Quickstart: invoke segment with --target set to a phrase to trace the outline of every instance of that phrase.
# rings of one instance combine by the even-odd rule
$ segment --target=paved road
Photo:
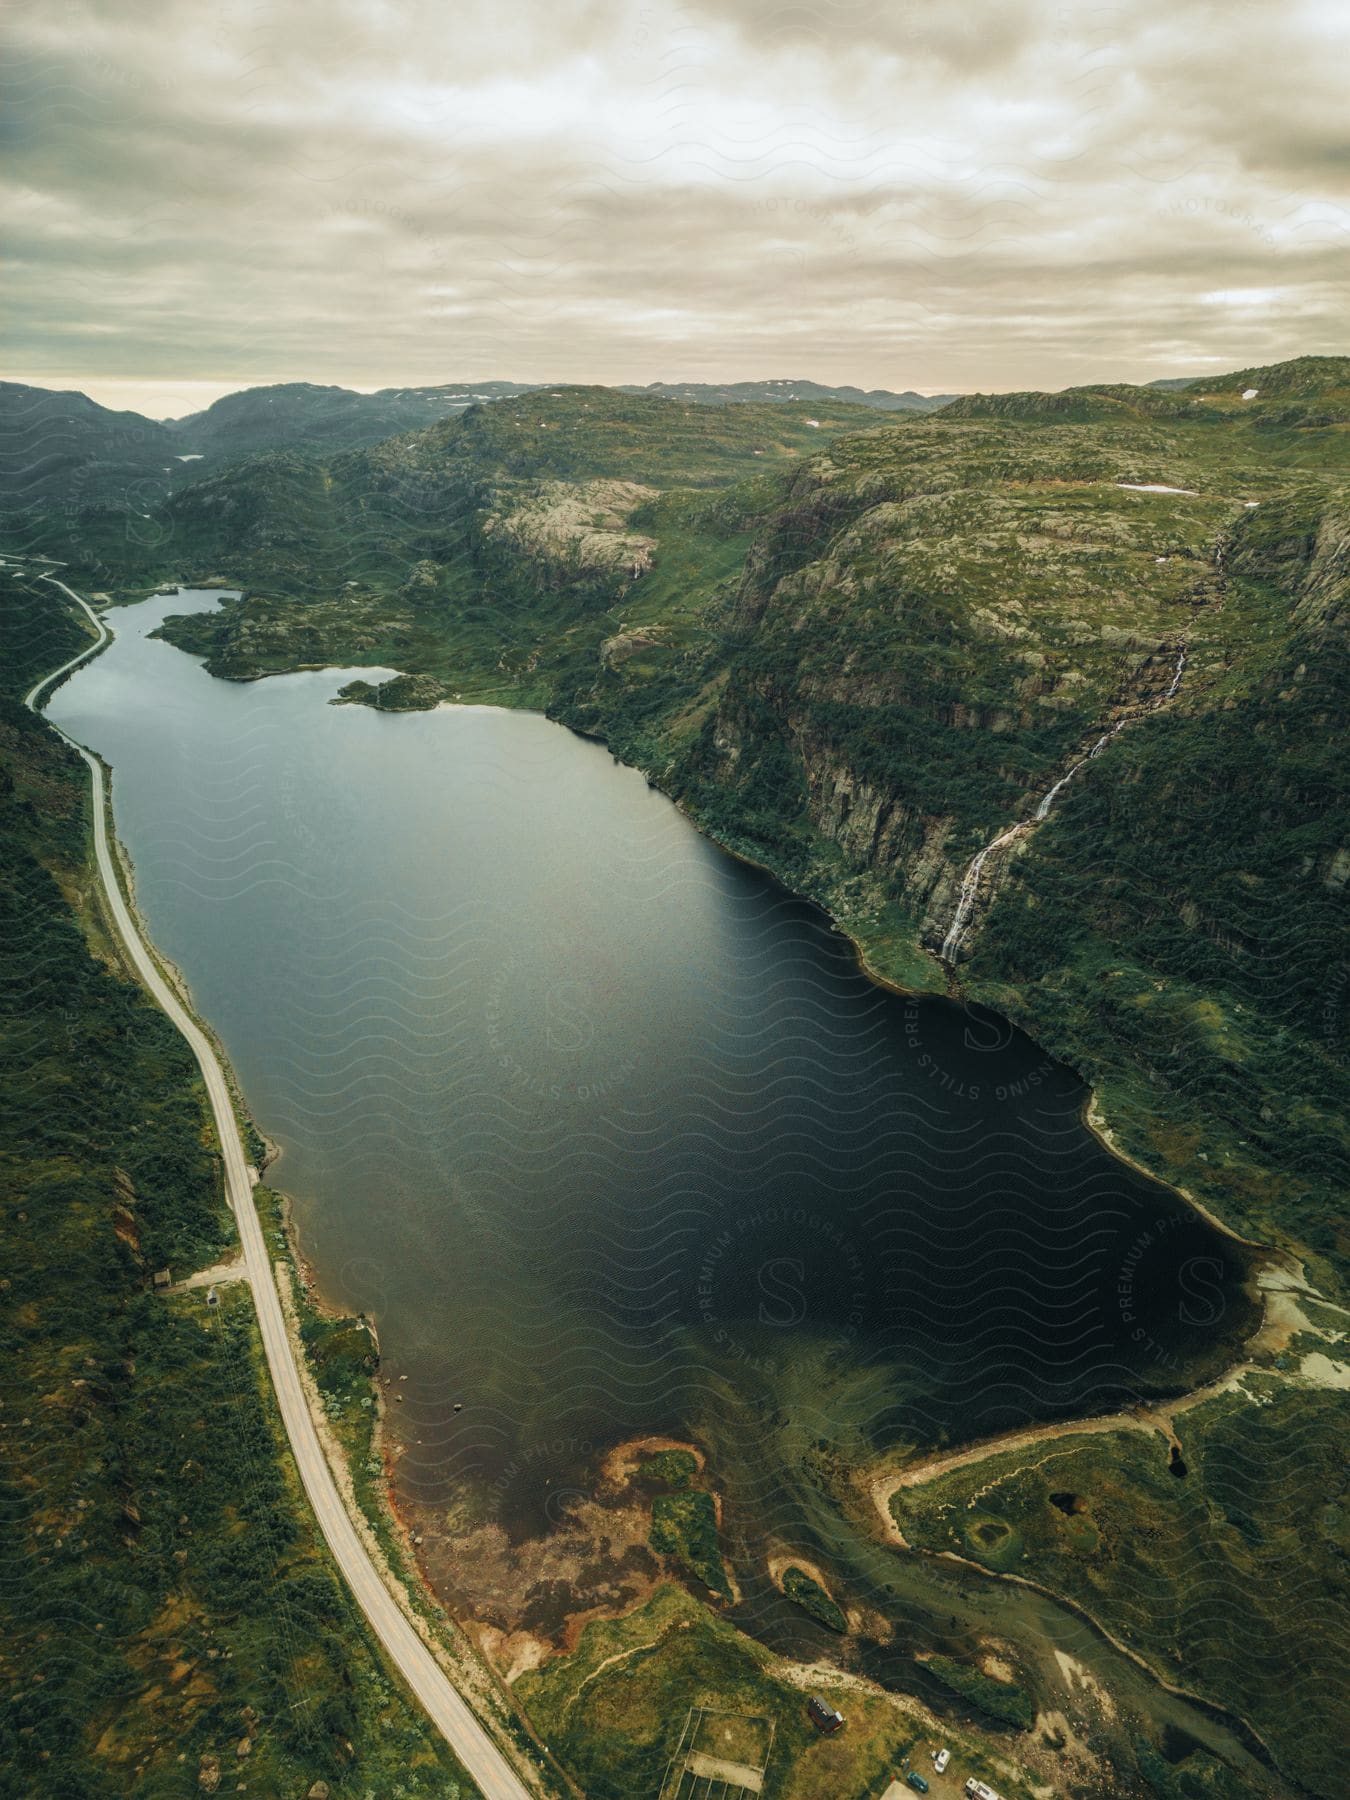
[[[338,1492],[304,1397],[254,1201],[247,1162],[223,1069],[210,1041],[192,1019],[150,956],[116,880],[106,825],[105,788],[102,766],[86,749],[69,739],[91,770],[96,861],[115,926],[142,981],[190,1045],[204,1077],[223,1155],[228,1199],[235,1216],[267,1360],[286,1432],[310,1503],[339,1570],[389,1656],[487,1800],[531,1800],[531,1794],[397,1604],[371,1560]],[[112,634],[85,601],[56,577],[45,576],[87,614],[100,633],[99,641],[38,682],[26,695],[26,704],[36,712],[41,695],[54,681],[101,648]]]

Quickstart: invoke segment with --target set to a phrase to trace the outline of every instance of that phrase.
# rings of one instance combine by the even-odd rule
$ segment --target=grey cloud
[[[228,1],[211,12],[183,0],[138,7],[75,3],[10,19],[11,127],[3,188],[11,230],[9,361],[20,378],[100,379],[335,380],[364,385],[488,375],[625,380],[797,373],[892,387],[1056,385],[1101,374],[1138,379],[1204,364],[1343,347],[1345,320],[1336,277],[1350,231],[1338,9],[1287,14],[1270,4],[1072,9],[1059,4],[760,5],[757,0],[610,0],[583,6]]]

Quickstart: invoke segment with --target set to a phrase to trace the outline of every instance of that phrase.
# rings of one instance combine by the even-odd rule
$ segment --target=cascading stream
[[[1101,736],[1084,757],[1075,762],[1045,794],[1035,810],[1034,821],[1038,822],[1047,817],[1055,799],[1060,792],[1085,764],[1096,758],[1126,722],[1122,719]]]
[[[1028,822],[1022,821],[1005,830],[980,850],[969,865],[964,876],[956,912],[943,944],[941,954],[944,961],[952,961],[958,949],[973,909],[984,864],[989,855],[1002,848],[1029,828]]]
[[[1004,829],[977,853],[966,869],[952,922],[944,939],[940,954],[946,964],[954,963],[972,917],[986,860],[1029,831],[1048,816],[1057,797],[1078,771],[1098,756],[1106,746],[1136,715],[1127,714],[1114,723],[1044,794],[1031,817]],[[1187,650],[1182,644],[1168,689],[1154,707],[1166,704],[1178,693],[1187,661]]]

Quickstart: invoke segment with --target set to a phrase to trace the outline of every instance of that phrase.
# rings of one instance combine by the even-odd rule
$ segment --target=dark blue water
[[[484,1523],[464,1495],[491,1494],[491,1523],[516,1549],[558,1527],[608,1448],[632,1434],[662,1432],[701,1443],[726,1494],[728,1542],[752,1604],[770,1539],[848,1562],[850,1538],[827,1523],[838,1470],[893,1444],[960,1441],[1057,1414],[1103,1410],[1136,1393],[1174,1388],[1247,1317],[1228,1245],[1171,1198],[1111,1158],[1080,1125],[1081,1084],[1000,1020],[939,1000],[908,1002],[873,987],[820,915],[709,845],[639,776],[542,717],[471,707],[395,717],[328,703],[352,672],[324,671],[240,686],[211,680],[189,657],[145,635],[165,613],[211,603],[203,594],[116,612],[117,644],[55,695],[52,716],[111,762],[117,827],[134,861],[140,910],[232,1058],[253,1116],[284,1152],[270,1178],[294,1197],[304,1250],[329,1298],[377,1317],[387,1372],[401,1381],[399,1492],[449,1537]]]

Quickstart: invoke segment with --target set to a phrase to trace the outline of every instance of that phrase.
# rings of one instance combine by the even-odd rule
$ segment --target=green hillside
[[[1051,393],[1029,392],[963,395],[941,408],[941,417],[949,419],[1004,418],[1044,424],[1118,420],[1133,417],[1196,423],[1243,413],[1251,426],[1263,430],[1350,423],[1350,359],[1342,357],[1303,357],[1284,363],[1170,384],[1154,383],[1141,388],[1124,384],[1092,384]]]
[[[105,501],[119,508],[141,512],[161,502],[174,478],[186,478],[185,466],[174,455],[181,448],[167,427],[134,412],[106,409],[79,392],[55,391],[3,380],[0,384],[0,515],[11,549],[28,540],[30,510],[49,505],[72,507]]]
[[[629,385],[620,391],[652,394],[671,399],[717,405],[732,403],[802,401],[814,406],[824,402],[858,404],[883,412],[910,411],[931,413],[954,396],[924,396],[912,390],[860,389],[849,385],[833,386],[809,380],[775,378],[722,384],[695,382],[654,382],[643,388]]]
[[[309,454],[330,454],[372,443],[401,432],[421,429],[464,410],[478,401],[529,392],[528,386],[506,382],[392,388],[366,394],[337,386],[296,382],[257,387],[226,395],[201,412],[173,421],[169,427],[177,441],[175,447],[215,464],[279,450],[295,450]]]

